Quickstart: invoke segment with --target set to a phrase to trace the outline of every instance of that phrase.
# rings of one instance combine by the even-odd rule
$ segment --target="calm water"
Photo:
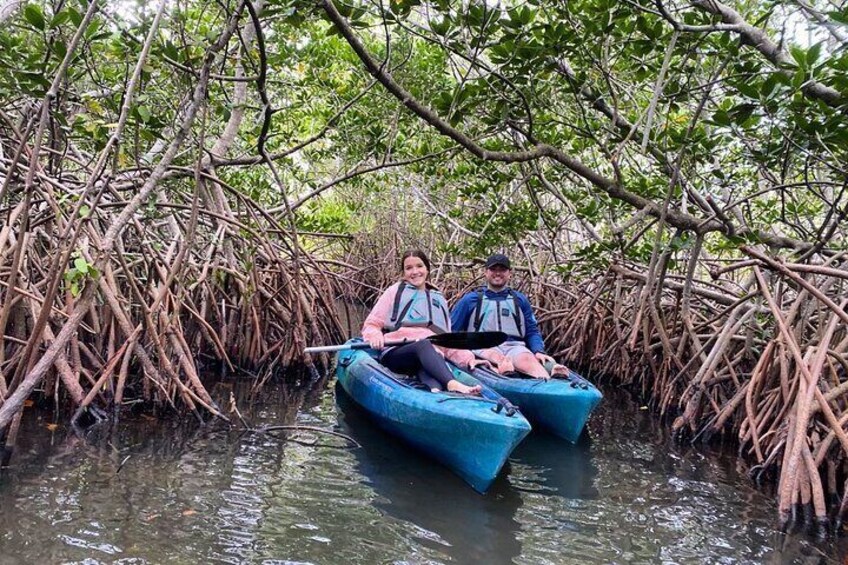
[[[548,436],[532,435],[517,450],[488,495],[480,496],[447,470],[408,449],[374,427],[341,391],[322,381],[302,388],[269,387],[252,402],[247,384],[217,387],[223,401],[234,391],[244,415],[253,425],[292,423],[341,431],[361,442],[361,449],[348,449],[343,440],[299,431],[296,444],[265,435],[233,433],[218,425],[201,428],[139,417],[124,422],[116,429],[97,429],[83,442],[33,416],[27,420],[14,466],[0,477],[0,563],[244,563],[267,564],[298,563],[525,563],[839,563],[844,546],[797,537],[782,537],[773,530],[774,503],[734,468],[733,459],[672,445],[647,413],[624,398],[608,394],[578,446]]]

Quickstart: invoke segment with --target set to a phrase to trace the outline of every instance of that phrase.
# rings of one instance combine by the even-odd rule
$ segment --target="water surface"
[[[125,419],[119,426],[98,428],[83,441],[28,412],[18,453],[0,479],[0,563],[124,563],[316,563],[505,563],[531,564],[592,563],[839,563],[845,542],[820,542],[802,535],[780,536],[774,529],[775,506],[771,496],[758,491],[736,467],[735,458],[672,444],[648,413],[622,395],[608,394],[578,445],[534,432],[519,446],[488,494],[480,495],[440,465],[426,459],[376,428],[340,389],[322,381],[298,387],[271,385],[254,398],[247,383],[233,383],[216,388],[224,406],[231,391],[236,395],[244,417],[254,425],[295,424],[335,430],[352,436],[362,447],[351,450],[342,439],[309,432],[297,432],[295,443],[267,435],[233,432],[218,424],[201,427],[139,416]]]

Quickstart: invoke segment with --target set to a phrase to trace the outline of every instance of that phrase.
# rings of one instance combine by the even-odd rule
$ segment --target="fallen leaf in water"
[[[34,405],[34,401],[30,399],[26,399],[24,403],[24,407],[31,407]]]
[[[46,428],[50,431],[54,431],[58,428],[58,424],[52,423],[50,423],[46,425]]]
[[[147,516],[144,521],[151,522],[160,516],[158,515],[160,514],[154,514]]]
[[[197,511],[192,509],[189,509],[182,512],[183,517],[184,516],[189,516],[193,515],[197,513]]]
[[[640,410],[648,410],[648,406],[644,405],[646,406],[642,406],[641,405]]]

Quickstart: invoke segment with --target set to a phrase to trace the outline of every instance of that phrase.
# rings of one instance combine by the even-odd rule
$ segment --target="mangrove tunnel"
[[[513,257],[516,285],[532,299],[550,354],[613,388],[628,388],[682,442],[731,445],[754,483],[774,485],[779,525],[812,524],[839,532],[848,507],[848,257],[845,223],[848,207],[848,3],[838,0],[572,0],[388,0],[105,2],[101,0],[0,1],[0,432],[3,466],[13,465],[21,419],[27,411],[50,407],[80,433],[138,407],[240,426],[239,415],[209,395],[210,375],[250,380],[257,391],[293,367],[325,373],[333,358],[303,353],[305,346],[340,343],[347,331],[342,313],[352,305],[370,305],[398,276],[398,258],[409,247],[426,248],[433,258],[432,279],[451,301],[480,283],[484,257],[499,250]]]

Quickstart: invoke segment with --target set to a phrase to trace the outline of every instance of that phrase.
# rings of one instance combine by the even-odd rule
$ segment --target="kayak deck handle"
[[[509,417],[513,417],[518,410],[519,409],[505,398],[501,398],[497,400],[497,404],[491,409],[496,413],[500,413],[504,408],[506,411],[506,415]]]
[[[463,395],[458,396],[452,396],[438,400],[439,404],[451,400],[470,400],[494,404],[492,411],[499,414],[504,408],[506,417],[513,417],[518,412],[518,408],[507,400],[502,398],[503,399],[494,400],[479,396]]]

